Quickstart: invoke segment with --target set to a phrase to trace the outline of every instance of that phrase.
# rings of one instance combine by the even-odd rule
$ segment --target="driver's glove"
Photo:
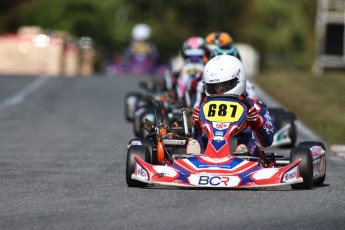
[[[199,106],[196,106],[193,111],[192,114],[192,122],[194,129],[194,138],[196,138],[202,135],[202,129],[200,123],[200,110]]]
[[[200,110],[199,106],[196,106],[193,111],[192,113],[192,117],[193,117],[192,123],[195,128],[200,128],[200,120],[199,122],[200,116]]]
[[[253,130],[257,130],[263,127],[264,125],[264,119],[259,115],[259,111],[253,105],[248,111],[246,118],[246,120],[250,126],[251,129]]]

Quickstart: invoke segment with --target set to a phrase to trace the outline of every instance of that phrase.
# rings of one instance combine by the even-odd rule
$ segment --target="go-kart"
[[[154,104],[155,99],[166,92],[167,91],[167,87],[162,79],[151,79],[150,81],[142,80],[139,83],[140,89],[141,87],[144,91],[145,89],[145,93],[139,92],[130,92],[126,94],[124,101],[124,115],[126,120],[132,122],[135,118],[135,114],[138,109],[144,107],[148,107],[152,108]],[[164,78],[166,78],[167,73],[165,73]],[[164,81],[167,82],[167,80]]]
[[[167,89],[162,83],[157,81],[153,82],[141,81],[139,84],[141,88],[146,89],[146,95],[136,92],[131,92],[126,95],[125,100],[125,117],[127,121],[133,121],[133,132],[136,137],[144,138],[148,134],[147,131],[142,128],[145,119],[148,119],[154,122],[156,117],[155,115],[158,108],[163,116],[165,121],[170,124],[174,122],[178,119],[181,109],[186,106],[185,101],[177,101],[173,96],[169,95],[169,91]],[[163,102],[160,104],[156,104],[157,101]],[[192,111],[191,109],[189,113],[191,115]]]
[[[295,146],[297,137],[297,129],[295,123],[296,119],[296,115],[294,113],[287,111],[282,108],[268,108],[268,110],[272,119],[273,124],[276,129],[273,142],[272,145],[273,146],[284,148],[292,148]]]
[[[124,101],[124,115],[126,120],[129,121],[133,121],[134,119],[135,114],[136,110],[140,107],[146,106],[150,103],[152,96],[156,90],[156,86],[153,84],[149,84],[150,82],[145,81],[141,81],[140,80],[139,85],[142,89],[146,90],[146,94],[145,95],[141,92],[130,92],[126,94]]]
[[[279,160],[282,156],[272,153],[261,152],[260,157],[255,157],[246,152],[234,152],[237,144],[235,136],[246,126],[245,118],[250,105],[244,97],[225,97],[209,97],[200,107],[200,118],[207,131],[208,142],[206,149],[202,151],[197,140],[191,138],[191,131],[187,122],[186,110],[182,110],[182,125],[177,127],[169,127],[161,121],[154,124],[150,120],[145,120],[144,127],[149,133],[145,139],[132,139],[129,143],[127,150],[126,173],[126,182],[129,187],[144,187],[148,185],[157,185],[200,188],[210,187],[215,188],[253,188],[290,185],[294,189],[310,189],[314,185],[322,185],[325,179],[326,171],[326,153],[324,145],[320,142],[302,142],[295,148],[291,150],[289,161]]]
[[[153,105],[149,105],[138,107],[135,113],[133,124],[133,129],[135,137],[144,138],[149,132],[143,128],[144,121],[147,119],[155,123],[156,119],[157,110],[161,111],[161,116],[163,117],[164,123],[171,124],[178,122],[180,115],[181,109],[185,107],[183,102],[179,103],[172,103],[168,101],[164,95],[160,96],[157,95],[156,98],[160,101],[164,101],[163,106],[159,103],[154,103]],[[189,108],[185,108],[187,112],[187,116],[190,120],[192,116],[192,109],[188,107]]]

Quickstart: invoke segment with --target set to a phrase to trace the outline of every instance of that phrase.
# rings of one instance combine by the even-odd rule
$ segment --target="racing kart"
[[[165,124],[172,124],[179,121],[180,113],[182,108],[186,108],[185,109],[187,113],[188,120],[190,120],[192,116],[192,109],[189,107],[185,107],[183,102],[175,103],[169,101],[165,95],[156,95],[156,99],[164,103],[161,106],[161,103],[156,103],[149,105],[138,107],[135,113],[133,123],[133,129],[135,137],[144,138],[149,132],[143,128],[144,122],[147,119],[155,123],[156,119],[157,110],[161,112],[161,115]]]
[[[127,121],[133,121],[133,132],[136,137],[144,138],[148,134],[146,130],[142,128],[145,119],[148,119],[154,122],[156,117],[155,114],[158,109],[166,122],[170,124],[178,120],[181,109],[187,105],[184,101],[177,101],[173,96],[169,95],[169,90],[162,83],[157,81],[153,82],[141,81],[139,85],[142,88],[146,90],[146,95],[136,92],[131,92],[126,95],[125,100],[125,117]],[[191,115],[192,110],[188,113]],[[158,100],[162,103],[157,103]]]
[[[197,140],[191,138],[190,131],[187,121],[186,111],[182,109],[182,125],[177,127],[169,127],[161,121],[154,124],[146,119],[143,127],[151,133],[144,139],[132,139],[127,148],[126,173],[126,182],[129,187],[144,187],[148,185],[158,185],[199,188],[253,188],[290,185],[294,189],[311,189],[313,185],[322,185],[326,175],[326,149],[322,142],[302,142],[295,148],[291,150],[289,162],[278,159],[282,157],[272,153],[262,152],[261,157],[255,157],[246,152],[235,152],[236,144],[236,136],[245,126],[245,118],[250,105],[244,97],[209,97],[200,107],[200,117],[202,122],[207,128],[208,143],[206,149],[202,151]]]
[[[268,110],[272,119],[272,121],[276,130],[274,137],[274,139],[272,145],[273,146],[284,148],[292,148],[295,146],[297,137],[297,129],[295,123],[296,119],[296,115],[294,113],[287,111],[282,108],[268,108]]]
[[[141,89],[145,90],[145,93],[139,92],[130,92],[126,94],[124,101],[124,115],[126,120],[131,122],[134,121],[135,115],[135,113],[139,108],[148,106],[152,108],[155,102],[154,102],[157,97],[167,91],[166,88],[164,81],[162,81],[155,79],[151,79],[150,81],[142,80],[138,83]],[[164,75],[165,79],[167,77],[165,73]],[[167,81],[166,79],[165,82]]]

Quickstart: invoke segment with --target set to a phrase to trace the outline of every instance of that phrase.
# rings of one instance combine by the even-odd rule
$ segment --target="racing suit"
[[[198,91],[197,93],[195,88],[195,90],[191,90],[191,84],[192,86],[194,80],[194,76],[198,75],[199,77],[199,73],[203,71],[204,67],[204,64],[200,62],[191,62],[187,61],[181,68],[181,70],[173,75],[172,84],[176,93],[177,100],[180,101],[184,101],[186,105],[186,106],[194,108],[195,106],[193,105],[199,105],[202,100],[201,96],[201,92],[199,95],[199,91],[203,91],[203,83],[201,82],[202,85],[198,87]]]
[[[190,96],[191,100],[191,104],[192,108],[194,108],[200,105],[203,99],[206,95],[205,96],[204,84],[202,80],[203,71],[199,71],[191,77],[189,82],[188,83],[187,90]]]
[[[158,54],[158,50],[154,43],[148,40],[142,41],[131,40],[128,46],[125,51],[124,58],[124,67],[127,72],[142,73],[148,73],[153,72]]]
[[[251,97],[247,97],[248,102],[253,106],[248,110],[247,118],[246,116],[247,123],[246,127],[237,135],[238,139],[238,146],[243,149],[236,149],[236,153],[238,151],[248,152],[254,156],[258,156],[262,158],[262,152],[260,151],[259,144],[264,147],[268,147],[272,144],[274,135],[274,127],[270,116],[265,104],[257,99]],[[202,151],[206,149],[207,141],[199,121],[200,111],[199,107],[196,107],[193,112],[194,139],[195,137],[201,146]]]

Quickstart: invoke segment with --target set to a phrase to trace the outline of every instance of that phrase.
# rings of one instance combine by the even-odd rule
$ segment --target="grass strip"
[[[253,81],[257,84],[269,94],[275,98],[284,106],[295,113],[300,120],[315,132],[319,134],[329,145],[334,144],[345,144],[345,72],[335,72],[337,71],[328,72],[320,77],[312,76],[310,73],[294,71],[269,71],[253,78]]]

